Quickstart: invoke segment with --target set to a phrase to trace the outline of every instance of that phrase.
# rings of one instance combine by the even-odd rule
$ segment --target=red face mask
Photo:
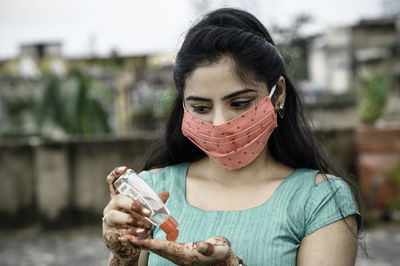
[[[181,130],[183,134],[210,157],[219,165],[224,168],[230,170],[235,170],[246,166],[252,162],[264,149],[272,132],[277,126],[277,119],[274,108],[270,100],[275,90],[276,84],[271,90],[270,94],[264,98],[253,107],[244,113],[221,125],[215,125],[201,120],[191,115],[184,106],[184,113]]]

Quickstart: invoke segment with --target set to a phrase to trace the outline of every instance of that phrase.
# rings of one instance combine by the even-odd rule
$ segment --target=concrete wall
[[[28,225],[35,223],[52,226],[99,222],[104,208],[109,199],[109,195],[105,181],[106,177],[113,168],[123,165],[136,169],[140,169],[144,152],[151,142],[158,138],[153,134],[144,134],[134,137],[123,139],[78,140],[54,142],[40,142],[5,144],[0,144],[0,227],[4,228]],[[343,162],[346,168],[354,172],[355,166],[355,156],[352,130],[343,131],[333,131],[319,132],[326,146],[339,161]]]
[[[0,227],[20,226],[35,223],[41,223],[51,225],[68,225],[75,223],[91,222],[101,217],[102,211],[109,198],[107,187],[105,181],[106,177],[113,168],[123,165],[136,169],[141,167],[143,154],[147,146],[157,138],[154,134],[142,134],[144,135],[125,139],[77,140],[57,142],[53,142],[0,144]]]

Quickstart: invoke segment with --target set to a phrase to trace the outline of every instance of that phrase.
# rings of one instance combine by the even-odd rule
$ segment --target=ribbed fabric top
[[[156,174],[144,171],[138,174],[158,193],[164,190],[170,191],[170,197],[166,205],[174,218],[179,224],[178,228],[180,233],[177,242],[187,242],[202,241],[215,236],[223,236],[230,240],[232,250],[248,265],[268,265],[281,266],[296,265],[297,250],[302,238],[322,227],[349,215],[356,214],[358,222],[358,229],[361,225],[361,218],[352,194],[344,180],[338,177],[331,178],[318,184],[314,184],[315,176],[320,171],[309,169],[296,169],[292,174],[285,178],[269,199],[261,205],[249,209],[234,211],[208,211],[189,205],[186,199],[186,176],[190,163],[183,163],[166,167]],[[175,265],[169,261],[155,254],[150,252],[148,265]],[[165,239],[165,233],[159,228],[155,228],[152,238],[159,239]]]

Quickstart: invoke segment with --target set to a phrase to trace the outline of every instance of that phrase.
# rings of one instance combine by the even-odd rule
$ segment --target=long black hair
[[[183,162],[192,162],[202,158],[207,155],[181,133],[181,126],[183,115],[183,94],[186,78],[200,65],[216,63],[224,56],[228,56],[233,60],[236,74],[243,80],[249,79],[251,72],[251,78],[264,82],[270,88],[275,85],[281,76],[285,79],[286,86],[285,113],[283,118],[278,118],[278,126],[272,134],[268,142],[270,153],[279,161],[294,168],[306,168],[317,169],[324,173],[342,177],[350,186],[359,205],[359,195],[356,183],[341,167],[330,158],[315,137],[303,113],[303,108],[295,88],[287,75],[284,61],[267,30],[258,19],[246,11],[230,8],[221,8],[207,14],[189,30],[176,57],[173,76],[175,85],[178,91],[177,97],[167,124],[165,134],[159,143],[154,146],[148,154],[144,169],[158,168]]]

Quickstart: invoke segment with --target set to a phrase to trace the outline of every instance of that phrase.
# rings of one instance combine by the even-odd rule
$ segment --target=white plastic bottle
[[[125,173],[118,178],[114,183],[114,185],[119,193],[126,195],[139,202],[151,211],[150,217],[144,217],[153,224],[160,227],[166,234],[166,239],[170,241],[176,241],[180,231],[177,230],[178,223],[173,218],[170,214],[170,212],[162,201],[159,197],[149,185],[138,175],[132,169],[128,169]]]

